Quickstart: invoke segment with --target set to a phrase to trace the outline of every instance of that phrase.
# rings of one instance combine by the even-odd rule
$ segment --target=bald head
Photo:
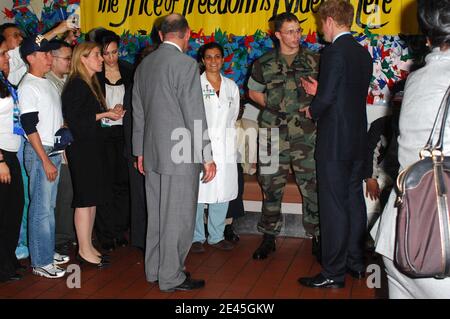
[[[177,13],[173,13],[175,14],[171,14],[164,18],[163,22],[161,23],[160,30],[164,39],[167,39],[174,36],[178,37],[179,39],[183,39],[186,33],[189,29],[188,23],[185,17]]]

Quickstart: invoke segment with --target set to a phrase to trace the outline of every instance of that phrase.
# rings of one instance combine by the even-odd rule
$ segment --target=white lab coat
[[[238,189],[238,182],[236,162],[237,145],[236,144],[236,132],[235,125],[239,111],[239,90],[235,82],[221,75],[222,80],[218,98],[213,87],[206,78],[206,73],[201,74],[201,83],[204,103],[209,136],[211,141],[213,156],[217,169],[215,178],[207,184],[200,182],[198,200],[199,203],[221,203],[231,201],[237,197]]]

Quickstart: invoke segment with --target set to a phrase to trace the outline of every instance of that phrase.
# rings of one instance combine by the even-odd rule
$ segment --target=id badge
[[[107,118],[102,118],[101,121],[101,127],[109,127],[113,126],[111,124],[111,120]]]

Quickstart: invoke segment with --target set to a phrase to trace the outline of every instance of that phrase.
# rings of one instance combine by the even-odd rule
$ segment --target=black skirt
[[[74,141],[71,145],[67,147],[66,152],[67,157],[72,180],[73,190],[73,194],[72,207],[75,208],[96,206],[104,204],[104,191],[105,187],[104,183],[105,179],[104,165],[102,165],[102,151],[103,143],[94,141]]]

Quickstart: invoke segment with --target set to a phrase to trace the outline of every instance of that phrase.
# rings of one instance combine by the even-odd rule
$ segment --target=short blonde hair
[[[354,13],[354,7],[349,1],[345,0],[327,0],[320,5],[318,13],[321,19],[325,20],[329,17],[333,18],[339,26],[344,26],[351,27],[353,23]]]

